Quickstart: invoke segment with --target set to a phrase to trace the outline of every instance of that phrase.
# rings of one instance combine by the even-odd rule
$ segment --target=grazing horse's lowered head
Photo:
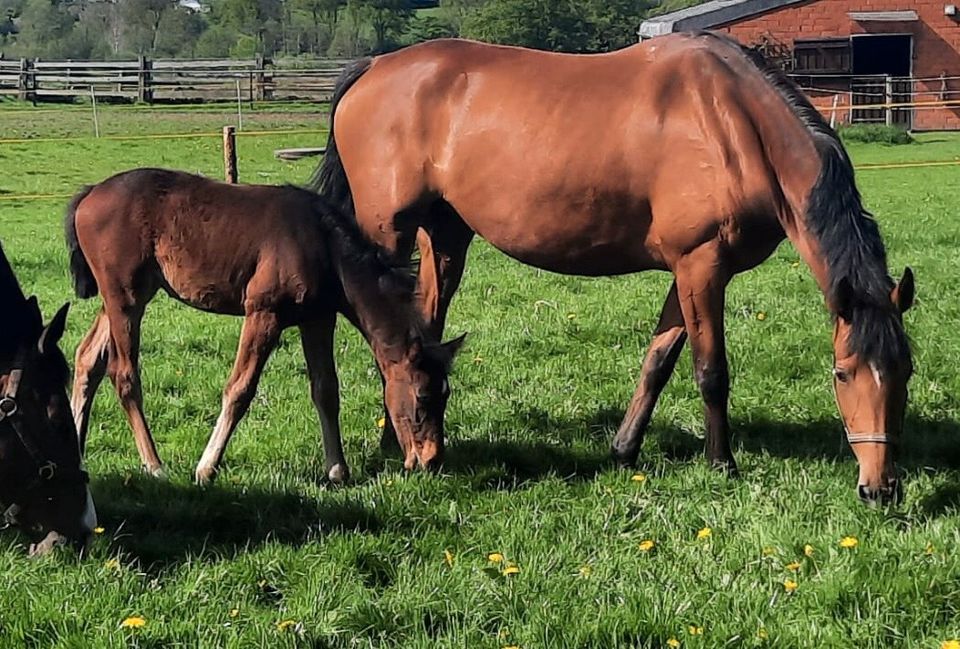
[[[0,247],[0,397],[0,508],[6,525],[16,525],[39,543],[31,546],[30,554],[42,554],[65,541],[80,549],[86,546],[96,524],[96,513],[88,487],[65,387],[69,368],[57,344],[64,331],[68,305],[64,305],[45,327],[35,298],[25,299],[5,255]]]

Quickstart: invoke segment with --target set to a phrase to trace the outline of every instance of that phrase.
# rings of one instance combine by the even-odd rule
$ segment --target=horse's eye
[[[834,368],[833,372],[835,379],[841,383],[846,383],[849,379],[849,374],[845,371],[839,368]]]

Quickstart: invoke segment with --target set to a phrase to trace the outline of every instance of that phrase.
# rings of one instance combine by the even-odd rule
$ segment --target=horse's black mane
[[[886,368],[910,356],[909,343],[900,316],[890,298],[894,283],[888,274],[885,248],[876,221],[863,206],[855,181],[853,165],[835,132],[792,80],[757,51],[714,33],[704,32],[704,36],[722,40],[741,50],[764,75],[811,134],[822,163],[820,174],[809,196],[805,223],[818,242],[825,259],[829,278],[828,302],[833,309],[839,292],[847,292],[852,299],[843,316],[852,325],[848,341],[849,351]]]

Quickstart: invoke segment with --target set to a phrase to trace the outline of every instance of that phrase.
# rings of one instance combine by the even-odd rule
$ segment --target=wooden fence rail
[[[330,98],[336,80],[348,60],[339,59],[297,60],[295,66],[258,57],[250,60],[155,60],[142,57],[135,61],[48,61],[36,59],[0,60],[0,95],[14,95],[23,100],[39,101],[90,96],[91,88],[97,97],[131,100],[147,103],[179,101],[228,100],[240,98],[248,101],[282,99],[326,100]]]

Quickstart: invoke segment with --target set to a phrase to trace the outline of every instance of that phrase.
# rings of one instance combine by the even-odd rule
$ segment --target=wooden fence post
[[[31,98],[30,87],[30,61],[24,57],[20,59],[18,82],[18,99],[25,101]]]
[[[224,159],[225,181],[231,184],[236,184],[238,181],[238,176],[236,146],[236,130],[234,126],[223,126],[223,149]]]
[[[885,112],[885,122],[887,126],[892,126],[894,121],[893,118],[893,110],[892,106],[893,100],[893,82],[891,77],[888,75],[885,79],[885,93],[884,95],[886,107]]]
[[[152,65],[151,61],[141,54],[138,58],[138,102],[143,103],[153,103],[153,95],[151,73]]]
[[[265,80],[264,73],[265,59],[262,54],[256,54],[255,68],[256,72],[255,77],[255,91],[254,96],[257,101],[262,101],[265,96],[264,82]]]

